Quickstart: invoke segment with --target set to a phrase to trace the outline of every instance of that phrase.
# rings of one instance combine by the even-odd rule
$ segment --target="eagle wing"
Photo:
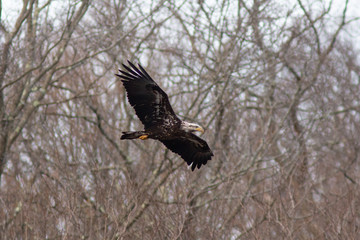
[[[149,128],[155,125],[160,125],[172,123],[179,123],[181,122],[174,112],[171,106],[167,95],[148,74],[139,63],[139,69],[128,60],[130,67],[123,64],[123,66],[127,71],[119,70],[121,74],[115,74],[122,79],[121,80],[126,90],[128,99],[131,105],[135,110],[136,114],[144,125],[145,129]]]
[[[192,164],[191,168],[194,172],[195,167],[199,168],[203,165],[206,165],[207,161],[211,160],[211,157],[214,156],[206,141],[195,135],[191,133],[185,132],[183,134],[174,139],[168,140],[160,140],[167,148],[173,152],[178,154],[185,160],[188,165]]]

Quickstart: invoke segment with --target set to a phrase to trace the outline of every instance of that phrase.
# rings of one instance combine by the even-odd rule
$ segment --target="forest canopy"
[[[176,1],[172,0],[147,1],[33,0],[16,1],[15,6],[0,0],[0,230],[3,239],[314,239],[356,239],[360,231],[360,164],[360,114],[359,3],[354,0],[315,1],[297,0],[287,2],[271,0]],[[121,131],[142,129],[142,125],[129,104],[122,84],[114,75],[127,59],[141,64],[168,95],[171,104],[180,118],[190,122],[197,122],[206,129],[204,136],[215,156],[205,166],[191,173],[183,160],[156,141],[120,141]]]

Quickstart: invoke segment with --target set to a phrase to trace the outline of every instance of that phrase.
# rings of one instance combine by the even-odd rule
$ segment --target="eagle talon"
[[[148,135],[143,135],[139,137],[139,139],[144,140],[148,138]]]

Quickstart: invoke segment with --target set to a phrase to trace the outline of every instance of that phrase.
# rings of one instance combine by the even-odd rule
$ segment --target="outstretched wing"
[[[200,168],[202,165],[206,165],[207,161],[211,160],[211,157],[214,156],[206,141],[191,133],[185,132],[182,135],[175,139],[169,140],[160,140],[166,147],[175,153],[179,154],[187,163],[189,165],[193,164],[191,167],[192,171],[196,168],[194,167]]]
[[[127,92],[127,96],[130,103],[139,118],[144,125],[145,129],[152,127],[150,126],[167,124],[176,122],[181,123],[180,119],[178,119],[169,102],[167,94],[162,90],[143,68],[139,63],[139,69],[128,60],[129,67],[123,64],[126,71],[119,70],[121,74],[115,74],[122,79],[121,80]]]

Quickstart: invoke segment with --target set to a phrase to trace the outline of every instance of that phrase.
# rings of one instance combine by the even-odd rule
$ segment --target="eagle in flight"
[[[119,69],[120,74],[116,74],[121,80],[126,90],[128,100],[131,105],[144,126],[144,131],[130,131],[124,132],[120,139],[139,139],[144,140],[148,138],[158,140],[164,144],[169,149],[183,158],[193,171],[196,167],[199,168],[204,165],[214,156],[206,141],[192,133],[196,131],[204,132],[203,128],[197,124],[181,121],[176,115],[171,106],[167,95],[148,74],[140,64],[138,68],[128,60],[129,67],[123,64],[125,71]]]

